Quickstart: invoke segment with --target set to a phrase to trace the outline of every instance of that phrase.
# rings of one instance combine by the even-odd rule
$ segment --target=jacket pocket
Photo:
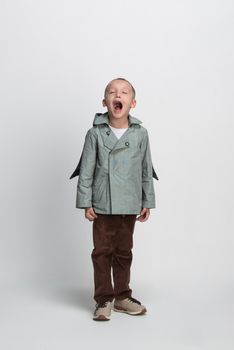
[[[107,181],[106,176],[103,175],[103,176],[94,181],[94,183],[92,189],[92,199],[94,203],[100,202],[103,197],[103,195],[105,192],[107,184]]]

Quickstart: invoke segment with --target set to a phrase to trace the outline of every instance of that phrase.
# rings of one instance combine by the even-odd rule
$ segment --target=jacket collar
[[[93,125],[96,125],[105,124],[109,125],[108,111],[104,113],[96,113],[94,118]],[[134,117],[129,114],[128,119],[129,117],[129,125],[136,124],[140,124],[143,122],[138,119]]]
[[[109,126],[109,123],[108,112],[104,113],[96,113],[93,124],[95,126],[99,125],[103,125],[104,127],[100,129],[100,131],[103,141],[104,145],[111,151],[122,149],[129,147],[133,147],[129,139],[131,134],[133,133],[135,128],[130,127],[135,124],[138,124],[143,123],[138,119],[134,117],[132,117],[129,113],[129,126],[130,126],[122,136],[121,136],[119,140]]]

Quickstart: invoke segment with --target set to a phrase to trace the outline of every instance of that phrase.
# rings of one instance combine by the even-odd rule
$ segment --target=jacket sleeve
[[[142,208],[155,208],[155,196],[153,180],[153,167],[152,163],[150,147],[148,134],[147,129],[141,145],[142,159]]]
[[[84,208],[92,206],[92,190],[93,176],[95,168],[96,162],[96,138],[91,131],[91,129],[89,129],[85,137],[85,140],[83,148],[79,172],[79,176],[77,185],[76,208]]]

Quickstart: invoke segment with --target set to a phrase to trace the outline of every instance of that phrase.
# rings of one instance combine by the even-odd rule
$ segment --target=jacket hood
[[[109,125],[108,111],[104,113],[96,113],[93,121],[93,125],[107,124]],[[138,119],[134,117],[129,114],[129,124],[140,124],[143,122]]]

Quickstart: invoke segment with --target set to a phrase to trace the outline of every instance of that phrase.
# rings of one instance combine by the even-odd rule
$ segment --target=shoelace
[[[132,297],[128,297],[130,298],[127,298],[130,302],[139,304],[140,305],[142,304],[136,299]]]
[[[103,308],[107,307],[108,301],[104,301],[106,302],[101,302],[96,304],[96,310],[100,309],[98,308]]]

